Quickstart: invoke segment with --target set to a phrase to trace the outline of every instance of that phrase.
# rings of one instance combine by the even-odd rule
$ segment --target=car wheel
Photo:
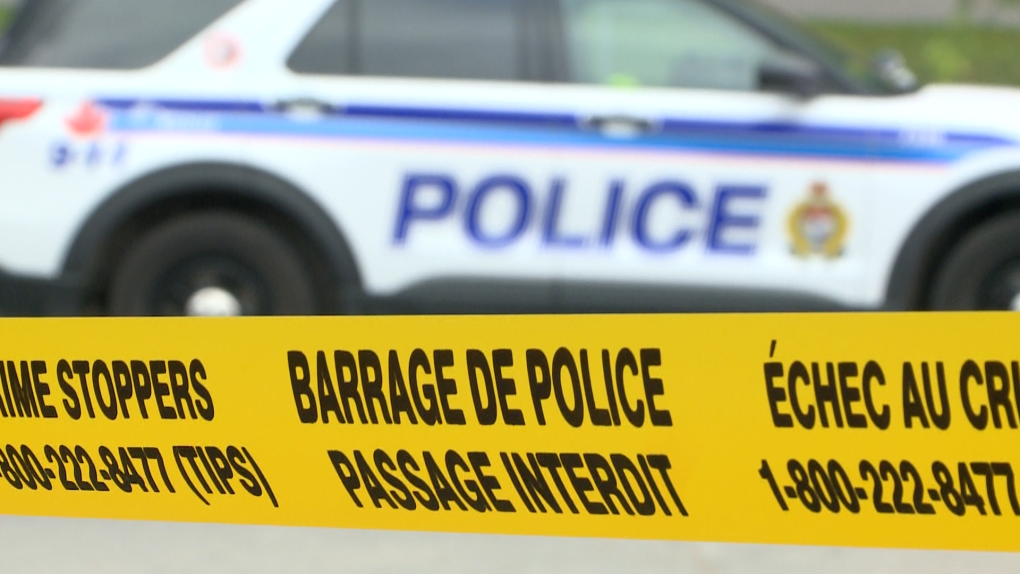
[[[1011,213],[992,220],[966,235],[951,251],[935,275],[928,303],[929,308],[939,310],[1020,310],[1020,213]]]
[[[108,313],[120,316],[183,316],[292,315],[314,314],[318,311],[313,280],[292,245],[272,229],[249,217],[227,212],[210,212],[179,217],[161,225],[143,236],[126,254],[113,273],[108,300]]]

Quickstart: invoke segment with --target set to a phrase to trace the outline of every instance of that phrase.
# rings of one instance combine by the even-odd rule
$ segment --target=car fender
[[[160,206],[171,206],[177,212],[207,208],[247,210],[257,217],[283,218],[293,235],[301,236],[314,250],[312,263],[322,266],[328,292],[338,301],[327,301],[326,310],[334,313],[360,289],[361,282],[357,264],[346,239],[331,217],[311,198],[295,186],[272,174],[246,166],[218,163],[194,163],[170,167],[138,178],[120,188],[93,210],[77,232],[63,262],[62,273],[65,280],[77,283],[84,292],[96,289],[113,262],[111,248],[116,247],[118,234],[142,231],[138,226],[166,216]]]
[[[939,262],[965,233],[987,218],[1009,209],[1020,209],[1020,170],[1003,172],[974,181],[949,194],[926,212],[912,230],[900,248],[888,282],[885,307],[890,310],[915,310],[923,308],[927,285],[937,269]]]

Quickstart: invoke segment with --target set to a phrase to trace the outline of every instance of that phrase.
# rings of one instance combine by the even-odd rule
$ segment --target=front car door
[[[555,79],[542,96],[548,108],[561,111],[569,107],[579,129],[544,177],[551,182],[545,206],[545,248],[556,252],[562,286],[557,296],[565,306],[582,309],[740,309],[827,307],[830,303],[855,304],[870,243],[861,222],[867,220],[872,165],[880,159],[881,130],[860,127],[870,97],[839,93],[838,81],[818,73],[820,96],[792,94],[812,64],[798,53],[708,0],[550,0],[546,2],[547,59],[556,63]]]
[[[535,162],[543,162],[541,146],[534,145],[567,121],[544,112],[534,50],[537,26],[533,4],[524,0],[342,0],[323,4],[311,25],[293,47],[286,61],[285,93],[265,94],[278,113],[259,128],[267,137],[252,139],[252,152],[261,166],[268,166],[305,190],[335,218],[358,263],[363,288],[374,303],[387,303],[389,311],[492,311],[547,308],[553,279],[553,257],[542,249],[536,222],[540,196],[532,176]]]

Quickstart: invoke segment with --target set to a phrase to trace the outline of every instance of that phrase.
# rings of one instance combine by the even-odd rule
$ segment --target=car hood
[[[953,131],[982,132],[992,135],[1014,138],[1020,141],[1020,89],[1005,87],[959,85],[941,85],[937,84],[924,87],[912,96],[903,112],[903,118],[915,118],[925,123],[935,122]]]

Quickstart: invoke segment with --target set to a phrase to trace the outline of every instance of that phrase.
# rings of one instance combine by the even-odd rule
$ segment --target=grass
[[[883,49],[894,48],[902,53],[911,67],[923,82],[966,82],[988,84],[1020,85],[1020,53],[1015,48],[1020,45],[1020,29],[976,26],[964,23],[955,23],[939,25],[863,24],[840,22],[812,22],[807,25],[821,36],[859,56],[866,56]]]

